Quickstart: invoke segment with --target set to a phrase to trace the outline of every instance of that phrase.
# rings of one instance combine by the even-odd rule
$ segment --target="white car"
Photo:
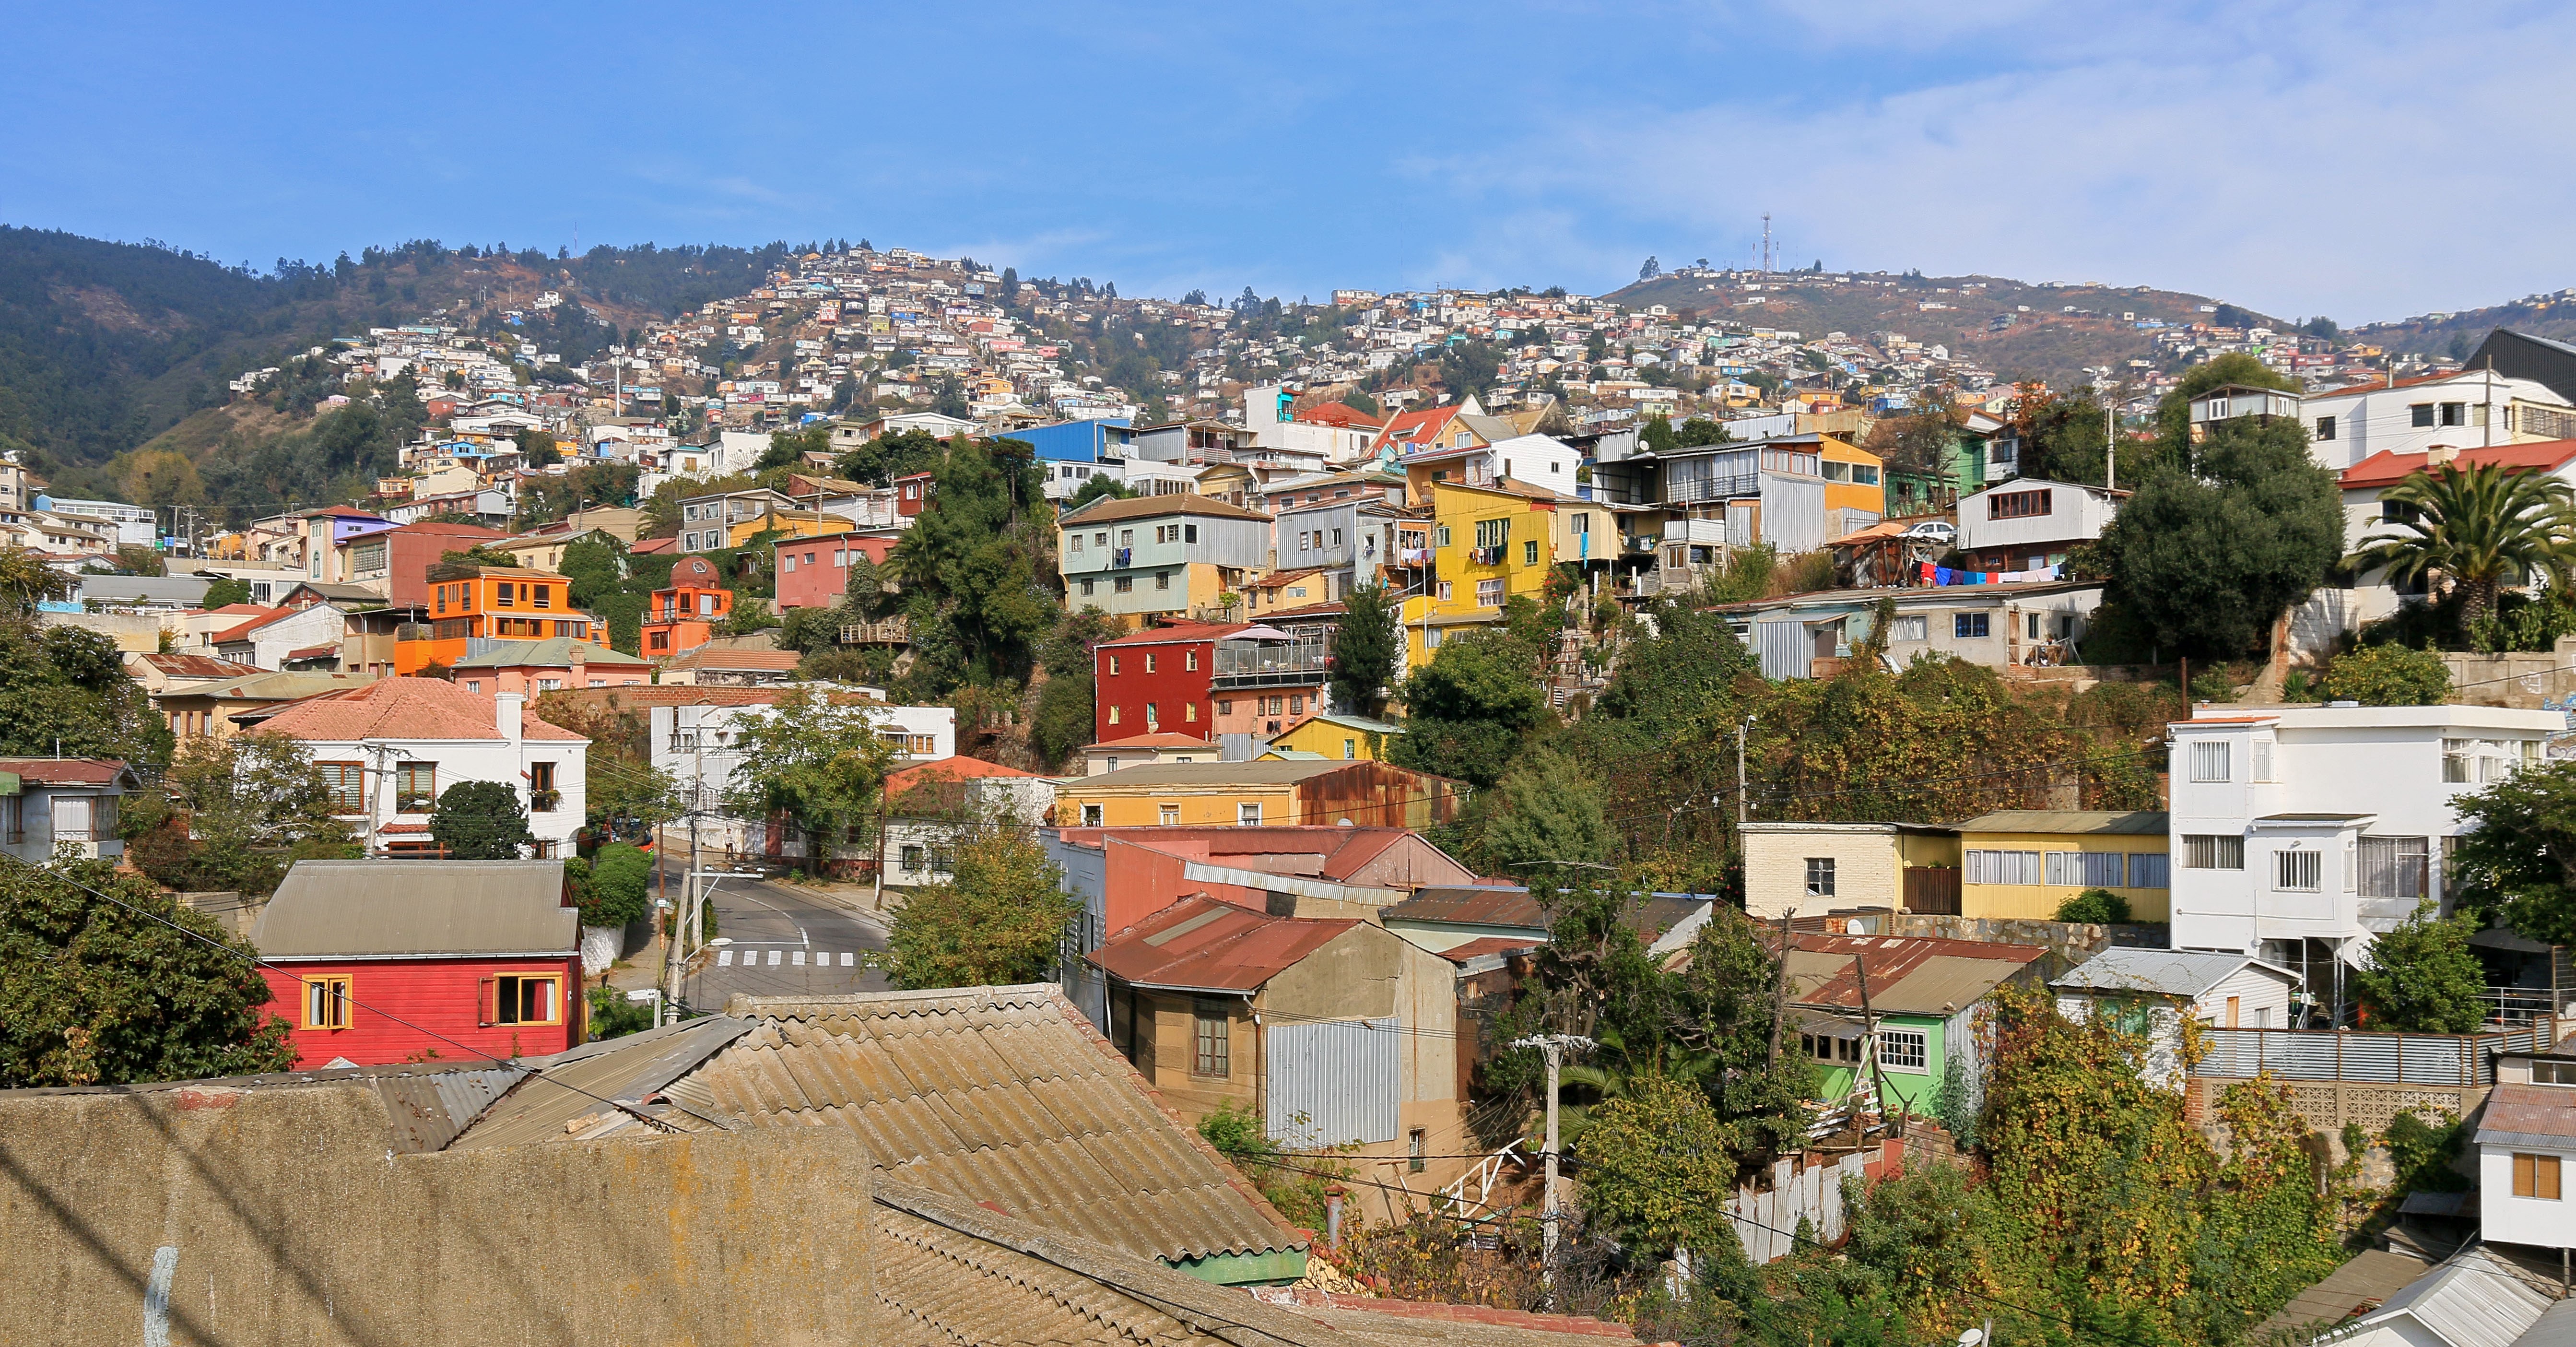
[[[1929,539],[1942,546],[1955,546],[1958,533],[1957,527],[1948,521],[1931,520],[1914,524],[1904,532],[1904,537]]]

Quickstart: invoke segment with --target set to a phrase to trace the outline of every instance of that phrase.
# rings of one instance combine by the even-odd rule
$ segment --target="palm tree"
[[[2384,568],[2391,583],[2422,581],[2437,572],[2463,592],[2463,625],[2471,630],[2494,609],[2499,588],[2509,579],[2546,572],[2564,579],[2576,552],[2568,526],[2576,511],[2576,496],[2565,483],[2532,470],[2492,463],[2467,465],[2445,464],[2436,473],[2419,470],[2382,494],[2382,503],[2400,506],[2407,518],[2384,523],[2348,561],[2358,571]]]

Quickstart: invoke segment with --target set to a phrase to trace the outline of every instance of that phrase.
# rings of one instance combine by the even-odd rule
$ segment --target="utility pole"
[[[2116,424],[2115,395],[2107,386],[2104,392],[2104,403],[2106,430],[2106,490],[2116,490]]]
[[[1547,1096],[1544,1153],[1544,1186],[1542,1212],[1543,1244],[1543,1278],[1553,1308],[1553,1278],[1560,1240],[1560,1214],[1558,1178],[1560,1159],[1559,1100],[1562,1057],[1567,1048],[1587,1050],[1594,1046],[1592,1040],[1578,1035],[1549,1034],[1516,1040],[1512,1047],[1540,1047],[1547,1062]]]
[[[1796,909],[1790,907],[1782,912],[1779,919],[1779,940],[1775,969],[1774,1012],[1769,1045],[1768,1065],[1776,1068],[1780,1055],[1784,1033],[1787,972],[1786,956],[1790,948],[1791,922]]]
[[[1746,742],[1751,729],[1758,718],[1758,714],[1746,716],[1739,730],[1737,760],[1739,828],[1749,820],[1749,799],[1746,763]]]

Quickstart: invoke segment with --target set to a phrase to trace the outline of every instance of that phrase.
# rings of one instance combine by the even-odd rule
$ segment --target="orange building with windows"
[[[712,638],[714,626],[729,617],[734,598],[717,567],[703,556],[683,556],[672,568],[670,585],[652,593],[641,628],[643,657],[656,660],[675,656],[704,645]]]
[[[605,625],[571,606],[568,579],[555,573],[520,568],[484,567],[471,577],[431,582],[423,606],[427,620],[400,628],[396,645],[396,675],[409,677],[434,664],[451,668],[474,653],[469,643],[475,639],[540,640],[563,637],[603,646],[606,642]]]

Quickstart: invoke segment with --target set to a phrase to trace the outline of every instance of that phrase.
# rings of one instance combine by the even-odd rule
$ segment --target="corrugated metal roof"
[[[253,927],[252,944],[271,958],[527,953],[569,955],[578,947],[578,912],[564,905],[561,861],[404,861],[380,860],[307,860],[296,863]]]
[[[1127,982],[1148,987],[1249,993],[1357,925],[1360,920],[1275,917],[1202,895],[1185,898],[1123,930],[1085,956],[1090,963]]]
[[[1984,814],[1954,825],[1960,833],[2018,833],[2165,836],[2169,831],[2169,815],[2163,811],[2000,810]]]
[[[2050,984],[2054,987],[2071,990],[2134,992],[2195,999],[2245,967],[2260,962],[2244,954],[2129,948],[2107,948]],[[2295,981],[2295,972],[2260,965]]]
[[[991,1201],[1033,1225],[1146,1257],[1171,1260],[1305,1248],[1306,1241],[1174,1114],[1055,987],[1041,985],[773,1000],[737,997],[728,1010],[759,1024],[664,1093],[702,1114],[784,1126],[840,1124],[858,1132],[887,1176],[971,1202]]]
[[[2478,1143],[2514,1144],[2524,1138],[2550,1141],[2563,1147],[2576,1137],[2576,1091],[2562,1087],[2503,1082],[2495,1087],[2486,1104],[2476,1136]]]
[[[1505,925],[1544,931],[1550,926],[1543,909],[1525,886],[1477,885],[1473,886],[1432,886],[1418,889],[1411,898],[1381,910],[1381,919],[1460,925]]]
[[[1943,1016],[1977,1001],[2048,954],[2042,947],[1934,938],[1843,936],[1793,932],[1787,958],[1791,1000],[1797,1004],[1857,1010],[1862,1000],[1855,971],[1855,955],[1866,964],[1872,1012]]]
[[[250,1090],[272,1090],[336,1084],[362,1084],[375,1090],[385,1104],[389,1128],[388,1147],[399,1154],[441,1151],[491,1103],[532,1072],[530,1066],[485,1063],[470,1066],[411,1063],[316,1069],[246,1076],[142,1083],[127,1085],[1,1092],[34,1094],[145,1093],[216,1087]]]
[[[2541,1290],[2526,1273],[2487,1247],[2478,1246],[2462,1251],[2387,1300],[2380,1309],[2360,1321],[2367,1326],[2407,1317],[2452,1347],[2512,1347],[2557,1299]]]
[[[540,1142],[598,1134],[590,1128],[566,1125],[618,1111],[605,1101],[627,1102],[684,1130],[704,1130],[717,1124],[649,1103],[667,1086],[755,1027],[749,1020],[718,1016],[683,1022],[591,1044],[530,1062],[537,1072],[484,1116],[456,1143],[456,1150]]]

